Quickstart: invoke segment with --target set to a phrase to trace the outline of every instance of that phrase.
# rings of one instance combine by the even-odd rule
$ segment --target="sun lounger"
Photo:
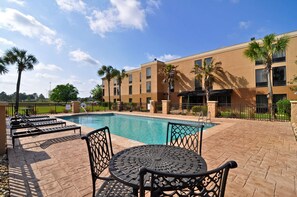
[[[23,118],[16,120],[12,120],[10,121],[10,125],[18,125],[22,123],[32,122],[36,122],[51,121],[55,121],[58,119],[54,118],[40,118],[32,119]]]
[[[10,134],[12,137],[12,130],[22,129],[26,128],[30,128],[41,127],[55,125],[62,125],[66,126],[66,122],[64,121],[44,121],[40,122],[30,122],[22,123],[15,125],[11,125],[10,128]]]
[[[37,127],[29,129],[25,131],[17,132],[15,132],[12,134],[12,138],[13,148],[15,143],[15,138],[19,138],[31,136],[46,134],[60,132],[72,130],[74,130],[74,132],[77,130],[79,130],[81,136],[81,127],[76,125],[68,125],[66,126],[58,127],[54,127],[46,128],[42,129]]]
[[[51,117],[47,115],[43,115],[29,116],[22,116],[18,115],[17,117],[11,117],[10,119],[11,121],[16,120],[23,119],[21,118],[32,119],[38,119],[43,118],[47,118]]]

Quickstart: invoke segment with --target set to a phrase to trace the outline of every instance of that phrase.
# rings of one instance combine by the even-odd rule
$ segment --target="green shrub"
[[[191,110],[193,114],[194,115],[195,115],[199,112],[203,112],[203,115],[206,116],[207,114],[207,106],[193,106]]]
[[[191,110],[192,110],[193,115],[196,115],[199,111],[200,113],[200,106],[193,106]]]
[[[278,113],[284,114],[289,116],[290,118],[291,112],[291,105],[290,100],[286,99],[282,99],[284,100],[280,100],[276,103],[277,105],[277,109]]]

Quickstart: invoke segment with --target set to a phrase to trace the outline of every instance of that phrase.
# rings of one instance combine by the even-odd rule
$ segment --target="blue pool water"
[[[168,122],[187,123],[197,124],[197,122],[173,120],[171,119],[154,118],[138,116],[110,114],[97,114],[81,115],[67,116],[61,117],[62,119],[80,124],[89,127],[96,129],[101,127],[108,126],[111,133],[120,136],[130,139],[142,142],[146,144],[166,144],[166,138],[167,126]],[[215,125],[210,124],[206,124],[204,130]]]

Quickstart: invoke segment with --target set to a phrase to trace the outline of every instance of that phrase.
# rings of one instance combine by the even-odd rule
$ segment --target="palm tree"
[[[210,91],[212,87],[214,81],[216,80],[217,76],[218,73],[223,72],[223,70],[221,66],[222,64],[223,63],[219,62],[214,63],[214,60],[212,60],[209,62],[208,63],[205,59],[202,66],[200,66],[196,64],[191,72],[195,74],[195,78],[199,80],[205,79],[204,80],[204,89],[206,93],[206,100],[208,103],[210,96]]]
[[[170,93],[172,89],[173,91],[174,87],[174,82],[177,78],[176,73],[176,68],[179,66],[175,66],[171,64],[165,64],[162,68],[160,74],[163,75],[164,79],[163,78],[163,83],[167,83],[168,85],[168,91],[167,100],[170,100]]]
[[[273,109],[273,91],[271,79],[271,73],[273,61],[273,55],[276,53],[280,52],[285,51],[288,45],[289,40],[289,36],[284,36],[277,38],[275,34],[270,34],[265,36],[261,43],[254,40],[250,43],[249,44],[248,49],[244,50],[244,55],[253,61],[260,60],[262,60],[265,65],[265,70],[267,75],[268,87],[268,95],[270,100],[271,106],[271,110],[270,108],[272,118],[275,118],[275,113]]]
[[[107,66],[103,65],[98,71],[98,75],[101,76],[105,75],[106,80],[107,78],[108,84],[108,93],[109,103],[108,101],[109,110],[111,109],[110,100],[110,80],[115,77],[117,73],[116,70],[117,69],[115,69],[111,66]]]
[[[5,64],[16,64],[17,66],[18,77],[16,87],[16,95],[15,110],[15,114],[19,113],[18,112],[19,104],[19,95],[21,79],[22,72],[28,70],[33,70],[34,66],[34,64],[37,64],[38,62],[37,58],[29,53],[28,55],[26,50],[21,50],[15,47],[12,48],[12,49],[5,52],[3,59]]]
[[[6,68],[6,64],[2,58],[0,56],[0,75],[4,74],[8,72],[8,69]]]
[[[116,70],[116,76],[115,76],[117,80],[117,82],[119,86],[119,99],[121,102],[121,87],[122,81],[125,77],[129,76],[128,75],[125,70],[125,69],[120,70],[122,71]]]

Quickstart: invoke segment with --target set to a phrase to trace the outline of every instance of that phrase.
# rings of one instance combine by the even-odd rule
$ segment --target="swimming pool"
[[[146,144],[166,144],[166,138],[167,126],[168,122],[185,123],[193,123],[197,124],[197,122],[168,119],[147,117],[130,115],[122,115],[110,113],[111,114],[96,114],[82,115],[64,116],[59,118],[96,129],[106,126],[110,127],[110,132],[119,136],[138,141],[142,142]],[[212,124],[206,124],[204,130],[215,125]]]

